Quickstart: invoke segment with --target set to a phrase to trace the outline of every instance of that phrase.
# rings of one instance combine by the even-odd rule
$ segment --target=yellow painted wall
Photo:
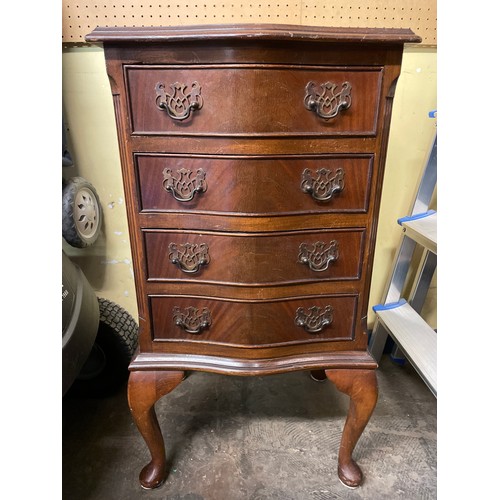
[[[437,92],[436,87],[437,57],[436,48],[405,48],[401,73],[395,95],[379,219],[370,298],[369,303],[368,326],[372,325],[375,316],[370,307],[380,302],[384,289],[401,236],[401,228],[396,222],[398,218],[408,214],[436,131],[437,120],[429,118],[428,112],[436,109]],[[436,282],[429,291],[428,299],[424,307],[423,315],[432,327],[436,329]]]
[[[85,249],[79,249],[69,246],[63,239],[63,248],[73,261],[81,267],[98,296],[106,298],[119,304],[137,319],[137,308],[130,246],[114,113],[109,81],[105,69],[104,53],[100,47],[82,47],[63,50],[62,60],[63,92],[63,112],[67,130],[68,146],[76,166],[63,169],[63,177],[79,175],[91,182],[97,190],[103,207],[104,217],[101,235],[93,246]]]
[[[102,234],[96,243],[88,249],[74,249],[63,242],[63,248],[83,270],[97,294],[121,305],[137,318],[137,308],[118,148],[111,94],[106,73],[103,51],[99,46],[64,48],[62,58],[63,82],[63,110],[68,131],[68,143],[76,166],[62,171],[65,176],[82,175],[95,186],[100,196],[104,211],[104,222]],[[405,50],[402,71],[396,92],[388,151],[375,256],[370,306],[379,302],[402,230],[395,219],[407,214],[435,132],[436,120],[428,118],[428,112],[436,108],[436,74],[437,56],[435,48],[410,47]],[[435,290],[431,290],[425,309],[428,321],[434,327],[436,319]],[[374,315],[370,308],[368,319],[369,327],[373,324]]]

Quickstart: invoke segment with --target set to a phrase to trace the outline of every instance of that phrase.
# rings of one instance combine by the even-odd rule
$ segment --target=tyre
[[[136,322],[128,312],[114,302],[102,298],[98,298],[100,314],[99,326],[96,338],[90,354],[83,367],[70,390],[73,395],[92,397],[101,397],[110,395],[120,388],[128,378],[128,367],[138,343],[138,326]]]
[[[97,192],[91,183],[81,177],[73,177],[66,181],[63,186],[62,199],[62,234],[67,243],[78,248],[84,248],[93,244],[98,238],[102,222],[102,209]]]

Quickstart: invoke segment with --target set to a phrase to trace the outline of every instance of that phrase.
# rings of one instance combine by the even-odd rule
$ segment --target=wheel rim
[[[77,230],[84,238],[92,238],[96,233],[98,229],[99,215],[99,210],[98,203],[93,193],[88,188],[81,188],[78,192],[75,198],[74,218],[75,220]]]

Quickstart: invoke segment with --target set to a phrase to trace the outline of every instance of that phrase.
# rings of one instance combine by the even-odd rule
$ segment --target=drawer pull
[[[338,242],[335,240],[331,240],[329,244],[319,241],[313,244],[305,243],[300,243],[298,259],[300,263],[307,264],[312,271],[321,272],[328,269],[330,262],[334,262],[339,258]]]
[[[209,252],[209,248],[206,243],[194,244],[187,243],[183,244],[169,243],[169,261],[174,264],[182,271],[186,273],[197,273],[202,265],[207,265],[210,261]]]
[[[167,93],[165,89],[166,85],[161,82],[157,83],[155,88],[156,94],[156,105],[160,110],[165,110],[172,119],[182,121],[190,117],[192,111],[199,110],[203,107],[203,100],[201,96],[201,87],[196,80],[192,83],[190,92],[186,93],[187,85],[177,82],[170,84],[171,94]]]
[[[318,89],[316,83],[311,81],[306,85],[306,95],[304,101],[306,109],[314,112],[320,117],[326,120],[336,117],[342,110],[347,110],[351,105],[351,84],[347,81],[343,83],[340,91],[336,92],[338,86],[329,81],[320,85],[320,89]]]
[[[313,177],[311,169],[305,169],[302,174],[301,188],[303,192],[311,195],[314,200],[323,202],[332,200],[333,196],[341,192],[344,188],[344,171],[342,168],[338,168],[334,174],[331,170],[324,168],[316,170],[316,177]]]
[[[329,305],[323,309],[317,306],[310,307],[307,314],[302,306],[296,310],[295,323],[309,333],[318,333],[333,322],[333,307]]]
[[[193,334],[198,334],[203,330],[211,326],[212,321],[209,309],[205,307],[199,311],[197,308],[190,306],[181,311],[180,307],[177,306],[173,308],[173,320],[176,326],[181,328],[188,333]]]
[[[170,168],[165,168],[163,171],[164,180],[163,181],[163,186],[166,191],[171,193],[177,201],[184,202],[192,201],[196,193],[204,193],[207,188],[207,184],[205,180],[206,173],[201,168],[196,171],[196,176],[192,178],[193,171],[183,168],[174,173]]]

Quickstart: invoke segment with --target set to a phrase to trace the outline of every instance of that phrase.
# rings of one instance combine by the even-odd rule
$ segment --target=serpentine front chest
[[[181,382],[185,371],[197,370],[244,376],[273,374],[296,370],[321,372],[352,399],[339,453],[339,478],[350,487],[359,485],[363,475],[350,455],[370,416],[377,400],[376,364],[367,351],[366,319],[378,213],[393,96],[399,73],[404,43],[420,41],[410,30],[344,29],[278,25],[239,25],[156,28],[96,28],[86,40],[103,43],[114,102],[139,307],[140,347],[130,366],[129,400],[132,414],[153,456],[140,475],[141,485],[147,489],[159,486],[167,474],[163,441],[154,411],[154,402]]]

